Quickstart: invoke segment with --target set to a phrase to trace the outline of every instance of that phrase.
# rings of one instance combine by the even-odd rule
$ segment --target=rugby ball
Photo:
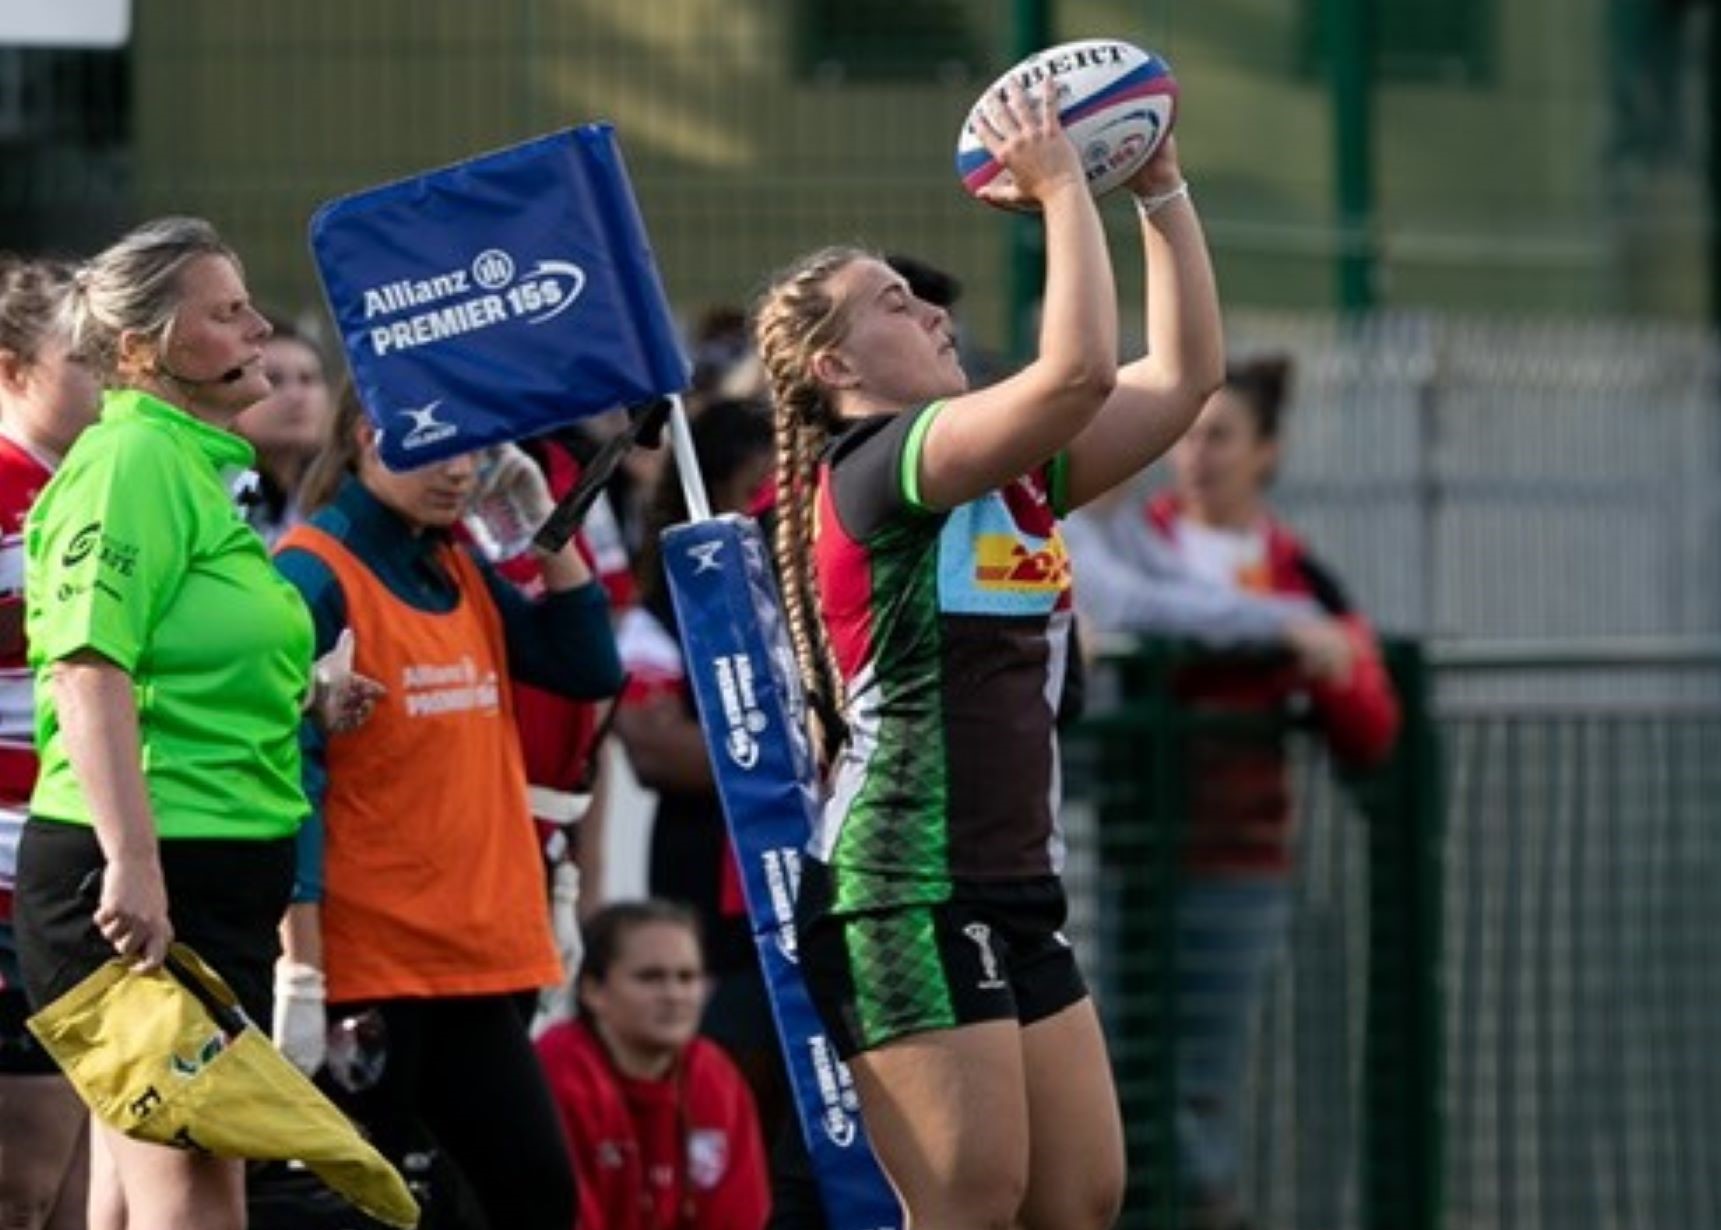
[[[1164,58],[1117,39],[1091,39],[1063,44],[1032,54],[994,81],[969,110],[957,142],[956,169],[965,190],[973,196],[990,183],[1008,184],[1010,172],[992,158],[975,129],[977,110],[1014,79],[1030,90],[1040,89],[1047,75],[1056,79],[1060,120],[1081,158],[1090,191],[1099,197],[1121,185],[1154,153],[1174,124],[1178,87]]]

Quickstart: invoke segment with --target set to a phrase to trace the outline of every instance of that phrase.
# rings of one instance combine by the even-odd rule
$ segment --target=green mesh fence
[[[1272,1226],[1431,1228],[1440,1225],[1437,999],[1440,786],[1421,659],[1410,646],[1395,647],[1391,660],[1408,719],[1398,752],[1387,766],[1365,776],[1338,777],[1295,722],[1197,713],[1172,700],[1171,678],[1203,656],[1175,645],[1149,645],[1133,655],[1109,658],[1101,665],[1096,710],[1068,740],[1070,884],[1081,907],[1073,918],[1111,1039],[1130,1157],[1130,1191],[1123,1226],[1165,1228],[1199,1224],[1185,1208],[1193,1176],[1179,1123],[1180,1048],[1216,1046],[1201,1024],[1175,1029],[1174,1021],[1235,1018],[1218,988],[1234,976],[1238,944],[1266,945],[1271,972],[1242,1025],[1246,1058],[1235,1114],[1240,1201]],[[1282,930],[1250,921],[1248,900],[1222,896],[1204,908],[1220,913],[1190,920],[1188,899],[1201,890],[1186,875],[1193,789],[1211,798],[1215,782],[1194,780],[1250,750],[1284,748],[1300,827],[1289,916]]]
[[[744,300],[766,271],[813,244],[850,239],[922,253],[968,279],[967,317],[983,346],[1007,347],[1035,289],[1012,260],[1014,226],[962,196],[951,169],[956,130],[978,88],[1028,46],[1045,40],[1120,35],[1167,53],[1186,89],[1180,139],[1232,305],[1331,307],[1341,258],[1368,252],[1381,306],[1704,316],[1709,292],[1707,171],[1713,3],[1616,0],[1005,0],[301,0],[279,5],[203,0],[137,0],[132,45],[106,53],[0,47],[0,227],[8,245],[89,250],[144,214],[207,213],[235,238],[265,299],[291,312],[316,301],[303,235],[312,208],[327,198],[581,121],[616,122],[674,300],[690,315],[708,303]],[[1334,101],[1334,13],[1375,14],[1374,46],[1361,126],[1342,126]],[[1363,159],[1374,215],[1364,223],[1345,221],[1339,144],[1352,130],[1374,133]],[[1111,210],[1124,295],[1136,303],[1141,280],[1128,210]]]
[[[1069,738],[1069,866],[1077,933],[1109,1028],[1131,1150],[1130,1227],[1182,1226],[1176,1133],[1174,902],[1186,883],[1178,855],[1187,818],[1191,740],[1287,738],[1299,826],[1293,905],[1276,965],[1250,1016],[1238,1139],[1243,1203],[1262,1226],[1532,1229],[1721,1225],[1721,1073],[1712,1056],[1721,1028],[1721,976],[1713,953],[1721,847],[1712,804],[1721,792],[1721,650],[1623,644],[1572,651],[1443,650],[1431,671],[1408,644],[1389,654],[1407,713],[1406,740],[1384,771],[1346,780],[1295,724],[1205,720],[1168,700],[1167,674],[1191,659],[1177,647],[1156,646],[1103,663],[1098,710]]]
[[[1448,1077],[1442,1091],[1450,1142],[1447,1184],[1454,1225],[1485,1227],[1665,1227],[1721,1224],[1721,1072],[1713,1051],[1721,1030],[1721,972],[1714,957],[1721,847],[1714,802],[1721,794],[1721,706],[1713,701],[1627,700],[1582,706],[1464,704],[1442,718],[1451,776],[1446,904]],[[1677,664],[1684,683],[1707,678],[1713,698],[1717,660],[1710,654]]]
[[[766,271],[813,244],[846,239],[918,253],[957,271],[968,285],[961,315],[980,350],[1008,349],[1031,298],[1014,225],[962,197],[950,166],[957,126],[975,92],[1031,39],[1125,35],[1168,54],[1186,88],[1180,135],[1228,303],[1327,316],[1341,255],[1371,248],[1383,305],[1504,313],[1703,317],[1707,310],[1716,6],[1706,0],[1401,0],[1377,5],[1372,224],[1341,225],[1324,0],[644,0],[292,0],[138,0],[134,43],[117,53],[0,47],[0,244],[26,250],[91,251],[143,216],[169,211],[209,214],[237,243],[261,300],[291,314],[318,302],[303,234],[313,207],[331,197],[576,122],[615,121],[672,299],[683,314],[747,299]],[[1549,668],[1527,683],[1442,663],[1426,741],[1367,788],[1337,780],[1316,748],[1292,732],[1301,862],[1286,948],[1255,1019],[1242,1150],[1247,1200],[1267,1226],[1623,1227],[1721,1226],[1719,968],[1710,951],[1719,850],[1710,802],[1721,795],[1721,673],[1712,661],[1623,691]],[[1618,491],[1571,483],[1599,475],[1678,496],[1679,514],[1601,552],[1586,520],[1570,550],[1551,551],[1515,488],[1503,522],[1463,520],[1428,560],[1396,537],[1375,547],[1366,604],[1406,627],[1512,634],[1703,630],[1713,572],[1699,547],[1713,539],[1712,407],[1680,392],[1679,484],[1646,432],[1644,389],[1612,382],[1644,339],[1541,349],[1487,322],[1485,350],[1512,363],[1463,363],[1425,468],[1386,466],[1421,420],[1413,395],[1380,394],[1400,364],[1391,345],[1334,352],[1366,374],[1328,434],[1304,434],[1320,480],[1361,486],[1310,511],[1321,490],[1291,473],[1299,515],[1347,562],[1411,487],[1458,514],[1477,479],[1508,463],[1617,522]],[[1184,715],[1153,709],[1155,689],[1140,679],[1121,689],[1131,707],[1071,740],[1069,829],[1074,921],[1112,1030],[1135,1167],[1128,1224],[1171,1216],[1175,1206],[1165,967]],[[1535,419],[1506,446],[1490,431],[1523,418],[1516,394],[1531,367],[1559,373],[1539,401],[1623,427],[1623,435],[1574,432],[1570,418]],[[1140,277],[1127,211],[1108,205],[1130,338],[1139,338]],[[1605,611],[1592,586],[1523,592],[1542,573],[1611,579]],[[1678,620],[1637,609],[1663,588]],[[1593,438],[1590,469],[1561,453]],[[1313,350],[1289,325],[1264,332]]]

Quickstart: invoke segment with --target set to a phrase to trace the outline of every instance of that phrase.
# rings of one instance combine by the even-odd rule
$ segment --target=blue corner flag
[[[689,371],[611,125],[591,123],[326,203],[309,226],[312,251],[361,401],[380,433],[382,458],[391,468],[407,469],[499,442],[527,438],[611,408],[640,405],[687,388]]]

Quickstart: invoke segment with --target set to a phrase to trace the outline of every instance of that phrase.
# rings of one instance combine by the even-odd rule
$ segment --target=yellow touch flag
[[[168,969],[140,975],[120,960],[112,960],[26,1022],[71,1081],[100,1120],[136,1139],[225,1157],[302,1162],[362,1212],[393,1227],[416,1227],[420,1210],[400,1175],[354,1128],[348,1119],[247,1020],[228,986],[187,947],[173,945]]]

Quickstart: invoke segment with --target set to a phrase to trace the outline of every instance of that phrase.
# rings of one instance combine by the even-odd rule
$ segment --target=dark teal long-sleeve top
[[[530,600],[481,561],[481,571],[503,622],[510,677],[573,699],[597,699],[615,695],[623,677],[604,589],[596,582]],[[436,558],[436,549],[448,536],[436,530],[417,531],[351,477],[327,506],[310,519],[310,524],[337,539],[374,572],[396,598],[429,613],[445,613],[455,608],[461,595]],[[281,573],[301,592],[314,618],[316,656],[328,653],[347,622],[344,594],[333,572],[321,559],[302,549],[287,549],[275,557]],[[296,901],[319,901],[323,892],[323,801],[326,791],[326,762],[322,735],[307,721],[303,729],[305,791],[312,805],[311,819],[300,829]]]

